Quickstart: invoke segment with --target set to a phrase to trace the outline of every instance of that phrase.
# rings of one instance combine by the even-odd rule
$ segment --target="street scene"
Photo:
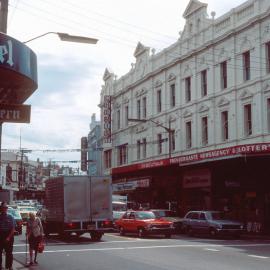
[[[270,260],[270,0],[230,0],[223,2],[212,0],[129,1],[83,0],[0,0],[0,270],[37,269],[97,270],[116,269],[139,270],[208,270],[269,269]]]
[[[213,239],[193,237],[192,238],[181,235],[176,235],[169,239],[164,239],[164,237],[149,237],[141,239],[134,235],[126,236],[121,236],[117,233],[110,233],[105,235],[101,242],[92,242],[88,235],[83,235],[78,241],[75,236],[67,241],[61,241],[57,236],[53,236],[46,240],[46,247],[44,253],[38,256],[38,265],[34,265],[29,269],[91,269],[95,270],[104,269],[127,269],[132,270],[145,269],[167,269],[220,269],[224,270],[235,269],[243,269],[247,270],[256,268],[262,270],[269,269],[270,255],[270,240],[247,239],[243,240],[221,239]],[[16,239],[14,246],[14,257],[18,264],[18,269],[22,269],[25,262],[25,237],[21,236]]]

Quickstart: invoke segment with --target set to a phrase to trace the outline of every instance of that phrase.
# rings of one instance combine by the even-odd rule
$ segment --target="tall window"
[[[117,129],[120,129],[121,125],[121,119],[120,116],[121,118],[120,114],[120,110],[117,110]]]
[[[203,70],[201,73],[201,93],[202,97],[207,95],[207,70]]]
[[[175,107],[175,84],[171,84],[170,87],[170,105],[171,107]]]
[[[206,117],[202,117],[202,145],[207,145],[208,143],[208,118]]]
[[[157,111],[158,113],[161,112],[162,107],[161,102],[161,90],[158,90],[157,93]]]
[[[188,149],[192,147],[192,132],[191,125],[191,121],[187,122],[186,123],[186,148]]]
[[[248,52],[243,53],[243,73],[244,81],[250,80],[250,51],[246,51]]]
[[[170,146],[171,148],[170,149],[171,151],[175,151],[175,130],[171,130],[170,133],[170,141],[171,145]]]
[[[142,152],[143,158],[146,158],[147,156],[147,145],[146,138],[143,138],[142,141]]]
[[[158,134],[157,137],[158,152],[158,154],[161,154],[162,152],[162,134]]]
[[[111,149],[109,150],[104,151],[104,161],[105,169],[107,169],[111,168],[112,164],[111,162],[112,160],[112,151]]]
[[[267,123],[268,133],[270,133],[270,98],[268,98],[267,101]]]
[[[129,107],[127,106],[125,106],[125,126],[128,126],[129,110]]]
[[[185,96],[186,102],[192,101],[191,100],[191,77],[187,77],[186,79],[185,77]]]
[[[128,144],[125,144],[118,147],[118,165],[122,165],[127,163],[128,157]]]
[[[137,119],[140,119],[141,117],[141,100],[137,100]]]
[[[227,62],[225,61],[220,64],[221,76],[221,89],[226,89],[227,87]]]
[[[248,136],[252,134],[252,117],[251,104],[248,104],[244,106],[244,130],[245,136]]]
[[[143,107],[143,113],[142,111],[143,115],[143,118],[146,118],[147,116],[147,101],[146,97],[143,97],[143,101],[142,99],[143,105],[142,103]]]
[[[140,159],[141,153],[141,144],[140,140],[137,140],[137,159]]]
[[[222,141],[224,141],[228,140],[228,130],[229,132],[228,127],[228,111],[223,111],[221,114],[221,123],[222,127],[221,125],[222,130],[221,132],[222,134],[221,133],[222,137]]]
[[[265,46],[266,46],[266,69],[267,73],[270,73],[270,42],[267,42]]]

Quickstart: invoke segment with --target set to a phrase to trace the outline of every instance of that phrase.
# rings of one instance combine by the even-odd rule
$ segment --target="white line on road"
[[[268,259],[269,257],[262,256],[254,255],[247,255],[250,257],[264,259]]]
[[[221,247],[219,248],[226,247],[248,247],[265,246],[269,246],[269,244],[250,244],[244,245],[246,244],[224,245],[213,244],[208,245],[204,244],[197,244],[193,245],[189,244],[185,244],[183,245],[168,245],[150,246],[146,246],[126,247],[121,247],[101,248],[80,249],[75,249],[55,250],[45,250],[44,253],[55,253],[76,252],[80,252],[99,251],[103,251],[124,250],[129,250],[150,249],[171,248],[180,248],[193,247],[208,248]],[[25,252],[23,251],[21,252],[14,252],[14,254],[22,254]]]
[[[221,250],[216,249],[206,248],[204,250],[217,252]]]

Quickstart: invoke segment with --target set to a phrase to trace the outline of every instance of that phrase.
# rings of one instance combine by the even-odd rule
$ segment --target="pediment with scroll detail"
[[[207,105],[203,104],[199,107],[198,112],[200,113],[204,112],[209,111],[209,107]]]
[[[184,12],[183,17],[186,18],[190,16],[192,14],[198,10],[202,8],[207,8],[207,4],[201,2],[197,0],[191,0],[188,5],[185,11]]]
[[[219,107],[229,105],[230,101],[224,97],[222,97],[218,102],[217,104]]]
[[[183,117],[188,118],[186,117],[191,117],[193,113],[191,113],[193,112],[189,110],[185,110],[183,114]]]
[[[242,91],[239,97],[241,98],[239,99],[243,99],[250,98],[254,95],[247,89],[246,89]]]
[[[137,46],[134,53],[134,57],[136,58],[143,53],[148,50],[149,50],[149,48],[144,46],[141,42],[138,42]]]

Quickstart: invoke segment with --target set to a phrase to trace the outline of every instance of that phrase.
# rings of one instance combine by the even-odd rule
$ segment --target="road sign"
[[[0,122],[4,122],[23,123],[30,123],[31,106],[29,105],[9,104],[1,104],[0,102]]]

